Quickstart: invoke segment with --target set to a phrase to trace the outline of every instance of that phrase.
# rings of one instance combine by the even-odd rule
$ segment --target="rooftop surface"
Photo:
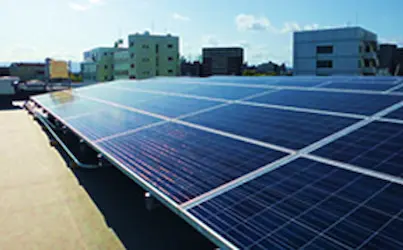
[[[160,249],[170,247],[177,249],[188,249],[194,244],[208,250],[212,245],[189,226],[170,212],[163,208],[150,212],[145,209],[142,189],[114,168],[94,170],[96,171],[71,170],[57,150],[49,145],[49,139],[39,125],[23,110],[10,108],[5,110],[0,110],[0,153],[0,194],[0,249],[56,249],[89,249]]]

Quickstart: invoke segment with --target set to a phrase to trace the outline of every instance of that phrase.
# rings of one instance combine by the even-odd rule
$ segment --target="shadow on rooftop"
[[[112,228],[120,240],[127,249],[172,249],[176,250],[183,249],[216,249],[215,245],[208,240],[182,219],[167,208],[162,206],[152,211],[148,211],[145,207],[144,198],[144,190],[128,177],[114,167],[108,167],[93,170],[79,169],[72,169],[72,170],[79,182],[89,195],[100,211],[103,215],[109,227]],[[64,151],[56,147],[61,155],[68,165],[69,159]]]

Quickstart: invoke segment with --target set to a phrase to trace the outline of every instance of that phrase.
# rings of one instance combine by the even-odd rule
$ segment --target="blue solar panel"
[[[255,102],[297,107],[317,109],[339,112],[360,114],[365,115],[371,115],[394,104],[403,100],[403,96],[390,96],[374,94],[339,93],[335,92],[304,91],[295,90],[282,90],[251,99],[249,100]]]
[[[319,87],[322,88],[330,88],[343,89],[360,90],[364,90],[381,91],[385,91],[393,87],[393,85],[378,83],[372,83],[368,84],[362,83],[356,83],[336,82],[332,82],[332,83]]]
[[[73,117],[66,120],[75,130],[80,131],[82,135],[86,136],[88,139],[93,140],[100,139],[109,136],[137,129],[143,126],[162,121],[162,120],[149,116],[117,108],[108,108],[98,111],[92,112],[82,116]]]
[[[108,107],[99,105],[99,104],[89,100],[79,98],[75,97],[73,102],[67,102],[62,104],[56,105],[51,105],[47,107],[48,109],[57,115],[64,118],[78,116],[85,114],[87,114],[93,112],[97,112],[106,109],[110,108]]]
[[[313,152],[314,154],[339,161],[353,164],[365,168],[372,169],[389,174],[400,176],[403,174],[403,125],[384,122],[373,122]]]
[[[231,105],[225,107],[191,117],[185,120],[205,126],[244,136],[294,149],[300,149],[337,131],[357,121],[356,119],[345,118],[323,115],[266,108],[241,105]]]
[[[286,109],[261,107],[261,103],[367,115],[371,115],[402,100],[403,96],[386,94],[361,94],[335,90],[325,91],[309,88],[331,81],[346,89],[386,90],[398,84],[395,78],[333,77],[215,77],[198,79],[199,78],[159,78],[140,81],[118,81],[33,97],[36,102],[43,106],[79,135],[85,137],[95,150],[107,157],[120,169],[221,247],[230,247],[226,240],[240,248],[271,249],[317,248],[322,249],[369,248],[403,249],[402,237],[403,205],[403,186],[379,179],[388,176],[372,173],[376,178],[306,159],[298,159],[251,180],[252,175],[267,170],[267,164],[283,162],[297,156],[270,149],[283,147],[299,150],[336,133],[361,120],[317,113],[291,111]],[[403,176],[403,124],[384,122],[373,122],[314,151],[316,155],[397,176]],[[236,100],[248,97],[249,103],[229,102],[225,100],[209,101],[208,97]],[[389,114],[388,118],[401,118],[401,109]],[[252,96],[273,90],[257,98]],[[264,142],[274,144],[268,149]],[[333,87],[331,83],[322,87]],[[222,132],[231,133],[224,136]]]
[[[110,154],[145,180],[164,192],[168,196],[179,203],[183,202],[254,170],[280,158],[287,154],[261,147],[180,125],[170,124],[165,124],[160,126],[141,131],[136,133],[115,138],[98,143],[102,150]]]
[[[134,92],[121,89],[107,88],[101,88],[94,90],[84,90],[76,91],[84,96],[93,97],[130,107],[135,108],[161,115],[172,117],[176,117],[182,115],[197,111],[217,105],[222,104],[221,102],[202,100],[157,94],[138,92]]]
[[[401,87],[397,89],[392,92],[403,92],[403,87]]]
[[[145,91],[162,91],[172,93],[194,95],[204,97],[216,98],[220,98],[232,100],[240,99],[248,96],[271,90],[268,88],[254,88],[231,86],[224,86],[209,84],[176,84],[159,82],[157,83],[152,83],[130,84],[117,84],[111,85],[111,87],[124,88],[130,88],[131,91],[136,91],[137,89]]]
[[[310,79],[293,77],[294,78],[276,77],[265,77],[214,77],[198,79],[192,81],[197,82],[207,82],[214,83],[212,82],[222,83],[231,83],[250,84],[273,85],[290,86],[311,87],[319,84],[323,81],[326,81],[326,79],[308,78]]]
[[[392,112],[385,116],[388,118],[391,118],[403,120],[403,108],[399,108],[401,109],[398,109]]]
[[[241,249],[297,249],[301,248],[342,249],[350,249],[377,244],[392,249],[403,249],[403,242],[397,233],[403,230],[397,227],[402,224],[402,220],[397,217],[403,212],[403,199],[399,199],[403,191],[402,186],[309,160],[299,159],[201,204],[189,211],[221,235]],[[393,232],[392,228],[396,228],[398,232]]]

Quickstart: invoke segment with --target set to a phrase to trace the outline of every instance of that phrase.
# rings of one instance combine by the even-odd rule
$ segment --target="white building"
[[[293,53],[294,75],[375,75],[377,67],[379,63],[377,57],[377,35],[362,28],[358,27],[346,27],[342,28],[294,32],[293,47]]]
[[[139,34],[129,35],[129,46],[128,50],[129,54],[129,79],[142,79],[157,76],[175,76],[179,75],[179,38],[171,35],[162,36],[158,35],[150,35],[147,31],[143,34]]]

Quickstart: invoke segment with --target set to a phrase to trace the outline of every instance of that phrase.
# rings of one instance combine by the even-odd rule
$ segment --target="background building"
[[[165,36],[155,35],[151,35],[148,31],[143,34],[139,34],[129,35],[129,45],[128,49],[129,55],[129,79],[142,79],[157,76],[179,76],[179,38],[169,34]]]
[[[377,35],[362,28],[358,27],[347,27],[341,28],[323,30],[303,31],[294,32],[293,43],[294,52],[293,56],[294,70],[294,75],[375,75],[379,64],[376,53],[377,49]]]
[[[45,71],[47,66],[43,63],[11,63],[9,71],[10,71],[10,75],[13,76],[19,77],[21,81],[38,80],[42,80],[43,82],[46,78]]]
[[[54,81],[59,81],[68,80],[69,78],[69,67],[67,62],[66,61],[56,60],[48,58],[45,61],[45,79],[51,82]]]
[[[113,71],[113,75],[115,80],[124,79],[129,79],[130,61],[130,54],[128,50],[129,49],[123,49],[125,50],[118,51],[114,53],[113,64],[114,62]]]
[[[379,67],[380,71],[385,72],[390,75],[403,75],[403,48],[398,48],[396,44],[381,44],[378,51],[379,65]]]
[[[113,47],[99,47],[101,48],[96,48],[86,52],[84,52],[84,61],[81,65],[81,69],[83,74],[83,80],[88,81],[94,81],[94,76],[96,81],[109,81],[113,80],[113,67],[114,62],[113,60],[115,52],[119,51],[124,50],[123,48]]]
[[[3,76],[10,76],[10,71],[9,67],[0,67],[0,77]]]
[[[244,57],[243,52],[244,54],[243,48],[235,47],[231,47],[229,48],[203,48],[202,53],[203,61],[202,72],[203,76],[218,75],[242,75],[242,68]]]
[[[192,62],[184,60],[181,60],[180,67],[181,75],[183,76],[187,76],[200,77],[201,75],[202,64],[198,61]]]

